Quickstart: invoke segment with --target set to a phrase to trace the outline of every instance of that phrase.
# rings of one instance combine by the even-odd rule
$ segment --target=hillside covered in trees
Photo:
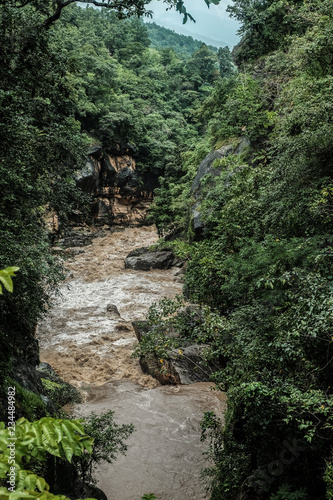
[[[16,282],[15,295],[5,294],[1,297],[1,327],[3,348],[1,352],[2,377],[12,370],[8,361],[17,349],[17,339],[10,332],[15,331],[24,348],[33,333],[37,320],[47,307],[50,294],[63,275],[57,257],[50,253],[48,234],[44,221],[45,213],[57,212],[61,224],[66,225],[72,210],[81,210],[89,218],[89,197],[77,191],[73,173],[83,165],[88,146],[96,143],[108,148],[115,144],[133,143],[137,151],[137,164],[140,172],[148,172],[156,177],[167,172],[174,173],[180,168],[180,155],[197,142],[201,125],[196,116],[197,111],[219,77],[219,57],[203,44],[185,60],[172,49],[151,49],[147,28],[137,17],[119,20],[115,12],[106,10],[84,9],[72,5],[63,10],[62,17],[47,29],[41,29],[46,13],[30,4],[20,9],[8,3],[1,6],[1,41],[3,60],[1,67],[1,193],[1,268],[14,264],[20,268],[20,277]],[[225,61],[228,67],[232,67],[230,54],[226,53]]]
[[[170,48],[174,49],[176,53],[184,57],[184,58],[189,57],[197,50],[201,47],[202,43],[201,41],[193,39],[191,36],[180,35],[172,30],[163,27],[153,22],[147,22],[145,25],[148,31],[148,35],[151,43],[151,47],[156,48]],[[212,46],[208,46],[212,51],[217,52],[217,48]]]
[[[228,391],[229,400],[226,426],[221,435],[218,422],[208,415],[206,423],[210,430],[215,467],[210,472],[213,479],[213,499],[249,498],[290,499],[329,499],[333,496],[332,483],[332,313],[332,54],[333,44],[332,3],[324,1],[249,2],[234,0],[229,7],[230,13],[242,23],[242,40],[232,53],[239,73],[220,79],[199,110],[200,121],[204,131],[195,149],[182,155],[183,173],[176,176],[164,176],[155,198],[154,215],[161,232],[184,235],[179,241],[171,243],[188,259],[185,278],[185,295],[189,301],[206,305],[219,317],[214,319],[215,329],[207,322],[202,342],[211,342],[210,356],[219,357],[223,369],[213,377],[222,389]],[[212,148],[218,150],[231,145],[231,151],[215,161],[209,174],[202,180],[199,209],[201,221],[199,233],[193,228],[195,182],[198,166]],[[241,154],[234,154],[241,138],[248,140]]]
[[[0,364],[3,395],[23,360],[39,361],[33,332],[37,321],[47,309],[51,293],[64,275],[59,259],[50,252],[49,234],[45,226],[45,213],[57,212],[64,228],[75,209],[90,219],[89,198],[78,191],[72,174],[82,165],[88,147],[97,143],[107,149],[116,144],[134,144],[139,171],[159,178],[150,215],[164,239],[161,243],[185,261],[184,300],[200,306],[201,319],[182,317],[184,302],[178,301],[154,317],[155,331],[141,350],[166,355],[164,326],[168,312],[173,319],[178,311],[180,337],[172,343],[180,350],[187,341],[207,345],[206,358],[218,360],[219,368],[211,379],[228,394],[228,410],[224,429],[215,415],[207,412],[202,425],[214,464],[206,473],[210,481],[212,500],[329,500],[333,498],[332,438],[333,312],[332,238],[333,210],[333,130],[332,126],[333,64],[333,6],[331,0],[230,0],[229,14],[241,23],[241,41],[231,54],[227,48],[215,51],[205,45],[187,44],[187,37],[171,36],[168,46],[165,30],[144,24],[135,14],[142,14],[144,3],[124,2],[128,8],[119,17],[120,5],[113,11],[67,6],[53,23],[53,8],[33,1],[19,7],[14,1],[0,4],[1,81],[0,270],[12,265],[21,268],[15,279],[15,293],[0,295]],[[35,398],[28,417],[35,420],[47,412],[41,398]],[[31,392],[27,388],[20,390],[19,415],[27,415]],[[186,17],[182,2],[168,2],[176,4]],[[210,163],[205,176],[197,176]],[[1,398],[4,416],[6,399]]]

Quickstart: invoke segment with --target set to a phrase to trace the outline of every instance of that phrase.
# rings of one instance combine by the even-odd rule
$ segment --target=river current
[[[73,258],[65,262],[69,275],[47,316],[38,327],[41,360],[50,363],[60,376],[83,391],[86,400],[75,409],[75,416],[80,417],[88,415],[93,411],[98,414],[113,409],[117,423],[133,423],[136,429],[127,442],[128,450],[125,456],[120,456],[114,464],[102,464],[96,472],[99,487],[104,491],[109,500],[141,500],[143,493],[154,493],[159,500],[205,500],[209,497],[200,478],[201,471],[208,463],[203,455],[207,445],[200,442],[200,421],[205,411],[212,410],[223,418],[226,403],[224,393],[212,390],[212,383],[202,383],[174,386],[162,386],[150,376],[142,373],[138,360],[130,358],[137,342],[131,322],[144,319],[149,306],[164,296],[171,297],[181,293],[182,285],[174,279],[177,269],[163,270],[137,271],[124,269],[124,258],[134,248],[151,245],[158,240],[154,226],[137,228],[129,228],[97,238]]]

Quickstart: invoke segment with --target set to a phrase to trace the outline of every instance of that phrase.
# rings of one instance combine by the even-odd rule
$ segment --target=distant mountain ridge
[[[187,57],[190,57],[195,51],[199,49],[204,42],[200,40],[195,39],[191,36],[181,35],[172,30],[159,25],[154,22],[145,22],[149,37],[151,41],[151,46],[157,48],[173,48],[177,54]],[[212,45],[208,45],[211,50],[217,52],[218,48]]]

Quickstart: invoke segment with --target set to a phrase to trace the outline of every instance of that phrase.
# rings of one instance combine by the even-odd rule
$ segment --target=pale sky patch
[[[173,10],[166,11],[166,5],[160,0],[153,0],[149,6],[154,13],[153,21],[163,26],[171,29],[179,33],[192,36],[197,39],[202,40],[213,45],[222,46],[228,45],[230,48],[239,42],[239,38],[236,33],[239,28],[239,24],[233,19],[229,18],[226,8],[231,2],[231,0],[221,0],[220,5],[211,5],[209,10],[203,0],[189,0],[185,1],[186,8],[193,16],[196,20],[196,23],[189,21],[184,25],[182,25],[182,16]]]

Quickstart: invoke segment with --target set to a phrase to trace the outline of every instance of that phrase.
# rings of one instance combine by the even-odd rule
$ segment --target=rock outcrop
[[[141,225],[145,223],[147,211],[152,201],[153,191],[157,184],[157,180],[152,175],[148,178],[140,177],[136,169],[135,157],[136,151],[134,146],[127,144],[122,147],[118,146],[104,151],[100,145],[92,146],[88,152],[88,158],[83,168],[75,173],[76,184],[85,192],[94,196],[93,221],[95,225]]]
[[[225,158],[232,154],[233,155],[241,154],[245,148],[249,146],[249,142],[247,138],[242,138],[235,142],[231,142],[216,150],[211,151],[203,160],[200,165],[191,187],[191,194],[195,201],[194,202],[191,208],[193,227],[195,235],[195,239],[200,239],[202,231],[204,227],[204,222],[201,217],[200,208],[200,204],[202,200],[202,183],[203,179],[210,175],[213,183],[213,179],[220,176],[223,170],[222,166],[217,168],[214,164],[215,160]],[[234,173],[234,172],[230,171],[226,179],[226,188]]]
[[[173,350],[170,352],[166,361],[166,370],[174,375],[178,379],[180,384],[190,384],[198,382],[207,382],[210,380],[210,376],[214,370],[214,366],[209,364],[204,361],[204,353],[208,346],[206,345],[199,345],[195,344],[184,348],[181,350]]]
[[[141,357],[139,361],[143,372],[150,375],[155,378],[163,385],[190,384],[200,382],[209,382],[211,374],[219,368],[218,363],[209,362],[205,361],[204,353],[208,346],[195,344],[179,349],[169,350],[168,355],[165,359],[161,360],[153,353]],[[137,322],[132,323],[138,341],[141,342],[144,337],[149,331],[149,324],[145,321]]]
[[[148,247],[143,247],[132,251],[128,254],[125,260],[125,269],[130,269],[137,270],[148,271],[152,269],[169,269],[178,262],[175,261],[175,257],[172,251],[168,250],[162,250],[150,251]]]

